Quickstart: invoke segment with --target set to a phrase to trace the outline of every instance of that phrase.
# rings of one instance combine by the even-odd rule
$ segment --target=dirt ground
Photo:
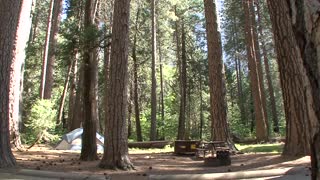
[[[262,170],[295,167],[299,167],[310,168],[310,158],[309,156],[298,158],[293,158],[283,157],[278,154],[247,154],[231,155],[232,164],[230,166],[214,167],[205,167],[203,161],[195,158],[194,156],[175,156],[172,152],[158,153],[153,153],[150,151],[152,153],[147,153],[136,151],[130,153],[131,160],[135,166],[136,170],[132,171],[124,171],[106,170],[98,168],[99,160],[91,162],[87,162],[79,161],[80,152],[54,150],[50,147],[41,145],[22,152],[14,151],[19,167],[26,169],[41,170],[63,172],[81,173],[88,174],[96,174],[116,176],[119,175],[131,175],[144,176],[152,174],[192,174],[234,172],[238,171],[257,170]],[[99,154],[100,160],[103,154]],[[310,176],[307,173],[306,176]]]

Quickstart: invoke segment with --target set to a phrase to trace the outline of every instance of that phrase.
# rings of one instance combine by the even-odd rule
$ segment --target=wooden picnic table
[[[228,146],[227,142],[223,141],[212,141],[208,142],[202,142],[199,147],[198,149],[197,147],[197,154],[196,152],[197,157],[200,157],[203,153],[203,156],[202,157],[205,158],[207,153],[211,154],[212,157],[214,157],[216,156],[218,151],[228,151],[230,150]]]

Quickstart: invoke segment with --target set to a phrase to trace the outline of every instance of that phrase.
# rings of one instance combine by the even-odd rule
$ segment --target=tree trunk
[[[132,114],[132,109],[133,93],[133,87],[131,81],[130,84],[129,90],[128,105],[128,138],[130,138],[132,134],[132,122],[131,118]]]
[[[200,123],[199,132],[199,136],[200,140],[202,140],[203,134],[203,127],[204,123],[203,112],[203,97],[202,90],[203,92],[202,83],[202,77],[200,72],[199,74],[199,80],[200,86],[199,84],[200,98]]]
[[[311,125],[309,131],[311,135],[311,153],[312,175],[312,179],[320,179],[320,94],[319,96],[320,88],[320,41],[319,37],[320,33],[320,27],[319,22],[320,18],[318,9],[320,8],[320,4],[318,0],[313,0],[305,1],[299,0],[290,1],[290,10],[295,13],[291,13],[292,27],[299,47],[303,62],[304,67],[306,71],[306,75],[310,83],[311,94],[307,98],[307,102],[313,104],[309,108],[309,112],[313,112],[309,116]]]
[[[316,116],[308,113],[308,109],[311,109],[312,103],[307,102],[307,97],[310,96],[310,92],[308,79],[305,77],[306,73],[303,63],[299,48],[292,29],[292,24],[289,15],[289,8],[287,2],[284,0],[268,0],[268,4],[274,33],[275,43],[277,52],[280,77],[283,95],[285,113],[286,117],[286,143],[283,152],[284,155],[298,156],[299,155],[307,155],[311,152],[309,147],[310,139],[310,131],[309,118]]]
[[[266,47],[264,38],[261,38],[261,41],[260,41],[262,49],[263,56],[265,68],[265,71],[267,79],[267,83],[270,99],[270,104],[273,122],[273,130],[275,133],[279,133],[279,124],[278,113],[277,113],[275,97],[274,92],[272,80],[269,65],[269,59],[268,59]],[[257,14],[258,20],[257,18],[258,28],[259,32],[261,37],[263,37],[263,30],[261,20],[261,8],[258,0],[255,0],[257,9]]]
[[[180,140],[184,140],[186,137],[186,111],[187,87],[187,75],[186,52],[186,39],[184,27],[184,22],[182,22],[182,35],[181,39],[182,43],[181,50],[181,63],[180,86],[180,93],[181,91],[180,98],[180,105],[179,118],[178,131],[178,135],[177,139]]]
[[[79,70],[79,75],[78,80],[77,82],[78,86],[76,89],[75,102],[74,107],[75,111],[74,109],[72,119],[70,126],[70,131],[81,127],[81,124],[84,120],[84,109],[83,102],[84,104],[83,95],[83,90],[81,87],[83,83],[84,75],[83,68],[82,66]]]
[[[255,48],[254,41],[254,37],[252,29],[252,13],[250,13],[252,0],[243,0],[243,4],[245,15],[245,37],[247,49],[247,53],[249,69],[249,74],[251,82],[251,86],[254,103],[254,108],[256,124],[256,137],[258,142],[263,141],[268,141],[268,137],[266,119],[263,106],[263,97],[261,93],[263,89],[261,89],[261,81],[259,73],[259,69],[260,69],[256,59],[255,53],[257,53]]]
[[[49,44],[50,43],[51,31],[52,26],[54,2],[56,0],[50,0],[48,13],[47,24],[46,34],[44,48],[42,63],[41,77],[40,90],[40,99],[44,99],[45,91],[46,80],[46,76],[48,64]]]
[[[67,94],[69,83],[71,75],[71,73],[74,62],[72,62],[74,61],[70,62],[68,69],[67,75],[64,85],[63,94],[62,94],[60,103],[59,108],[57,122],[56,121],[57,126],[61,124],[63,116],[63,112],[65,101]]]
[[[31,14],[32,1],[23,0],[21,6],[21,11],[19,15],[19,18],[15,43],[15,49],[14,51],[10,69],[10,94],[9,98],[10,98],[9,104],[10,134],[10,140],[13,145],[18,148],[22,148],[19,129],[19,124],[21,123],[20,110],[20,96],[22,96],[22,91],[21,80],[23,76],[22,71],[23,66],[25,59],[25,50],[27,42],[29,37],[31,26]]]
[[[95,38],[87,38],[84,44],[83,67],[84,77],[82,86],[83,92],[83,104],[84,118],[83,125],[82,146],[80,159],[86,161],[92,161],[98,159],[97,153],[96,134],[97,129],[96,125],[97,121],[97,102],[96,100],[97,96],[96,92],[97,70],[97,60],[95,44]],[[96,11],[97,1],[93,0],[87,0],[85,6],[84,28],[87,34],[95,27],[94,22]]]
[[[54,3],[52,13],[52,23],[51,27],[50,32],[49,42],[47,42],[49,50],[48,51],[47,62],[47,66],[46,70],[47,70],[45,79],[44,94],[44,99],[51,99],[53,83],[54,83],[54,76],[53,78],[54,67],[57,42],[57,37],[59,30],[61,16],[62,6],[62,0],[54,0]]]
[[[157,0],[151,0],[152,21],[152,79],[151,98],[151,126],[150,137],[150,141],[155,141],[157,138],[157,116],[156,118],[157,112],[157,93],[156,89],[157,85],[156,78],[156,59],[157,55],[156,36],[156,16],[155,1]]]
[[[206,30],[208,46],[208,52],[209,74],[210,100],[210,108],[212,127],[211,136],[211,140],[216,141],[222,141],[231,142],[228,128],[227,119],[227,110],[225,95],[226,93],[224,75],[224,69],[222,57],[221,37],[218,28],[217,22],[216,7],[215,3],[211,0],[204,0],[205,13],[206,25]]]
[[[137,40],[138,26],[138,22],[140,14],[140,6],[137,11],[135,25],[135,33],[133,42],[132,53],[133,64],[134,82],[134,99],[135,117],[136,127],[137,141],[139,142],[143,140],[142,137],[141,125],[140,120],[140,115],[139,102],[138,83],[138,65],[136,53],[137,45]]]
[[[113,169],[117,168],[124,169],[131,169],[133,168],[128,155],[128,147],[126,114],[127,108],[127,93],[128,71],[128,55],[129,33],[129,24],[130,0],[116,0],[114,6],[113,30],[112,33],[112,44],[109,81],[110,85],[107,90],[107,95],[106,118],[105,142],[104,155],[102,160],[99,165],[102,168],[108,168]]]
[[[16,162],[11,150],[10,143],[9,122],[10,110],[9,106],[17,102],[10,98],[10,89],[11,89],[18,85],[12,83],[14,82],[11,76],[11,72],[12,72],[10,68],[16,66],[13,64],[18,62],[14,59],[18,50],[19,38],[16,42],[20,10],[22,4],[22,0],[17,0],[15,1],[0,1],[0,85],[0,125],[0,168],[12,167],[16,165]],[[21,12],[25,12],[22,9]]]
[[[161,139],[165,140],[165,112],[164,99],[164,95],[163,78],[163,68],[162,55],[161,42],[159,37],[158,39],[159,43],[158,48],[159,46],[159,54],[160,70],[160,96],[161,100],[160,98],[161,112],[161,120],[162,128],[163,130]]]
[[[73,59],[74,63],[73,63],[71,75],[70,80],[69,100],[68,117],[68,130],[71,131],[77,128],[78,127],[73,126],[74,124],[73,120],[75,120],[76,119],[72,117],[75,115],[75,105],[77,100],[76,97],[77,90],[76,92],[77,83],[78,81],[76,80],[80,78],[78,77],[77,79],[77,71],[78,73],[77,66],[78,66],[77,51],[74,56],[73,54]],[[80,128],[80,125],[79,126]]]
[[[258,36],[257,29],[256,16],[253,0],[250,0],[250,9],[252,25],[251,24],[252,28],[253,40],[255,58],[256,62],[257,70],[259,81],[259,85],[261,100],[261,104],[264,120],[263,124],[266,124],[263,126],[266,126],[267,136],[269,136],[269,129],[268,116],[267,109],[265,92],[262,65],[260,49]],[[269,138],[267,137],[266,137],[267,139]]]
[[[247,114],[245,110],[245,106],[243,94],[242,81],[242,74],[241,61],[239,55],[240,54],[235,54],[234,61],[235,61],[236,71],[237,86],[238,104],[240,111],[241,121],[244,125],[248,122],[247,118]],[[237,30],[237,26],[235,16],[233,19],[233,31],[235,32],[233,40],[233,43],[236,49],[236,53],[238,53],[240,52],[239,47],[239,40],[238,40],[234,37],[238,37],[239,35]]]

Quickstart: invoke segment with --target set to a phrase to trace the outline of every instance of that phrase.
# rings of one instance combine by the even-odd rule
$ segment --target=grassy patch
[[[265,153],[281,153],[283,149],[284,144],[280,143],[276,143],[278,144],[258,144],[246,145],[236,144],[236,147],[241,151],[245,153],[256,153],[260,152]]]

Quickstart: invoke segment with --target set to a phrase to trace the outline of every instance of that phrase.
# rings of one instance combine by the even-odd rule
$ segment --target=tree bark
[[[84,75],[83,68],[82,66],[79,70],[79,75],[78,80],[77,82],[78,86],[76,89],[75,101],[74,105],[74,109],[77,109],[73,111],[72,120],[70,126],[70,131],[81,127],[81,124],[84,120],[84,112],[83,107],[84,109],[83,102],[84,104],[83,95],[83,90],[81,87],[83,83]]]
[[[160,96],[161,100],[160,98],[161,112],[161,120],[162,128],[163,130],[161,139],[165,140],[165,113],[164,98],[163,75],[163,67],[162,56],[161,41],[159,37],[158,39],[159,43],[158,48],[159,46],[159,54],[160,70]]]
[[[278,115],[275,98],[273,85],[270,71],[269,62],[269,61],[266,48],[265,39],[261,37],[261,41],[260,41],[262,49],[263,59],[264,59],[265,71],[267,79],[267,83],[270,99],[270,104],[273,122],[273,130],[275,133],[279,133],[279,122]],[[258,28],[260,36],[263,36],[263,31],[261,19],[261,6],[258,0],[255,0],[257,9],[257,15],[258,19],[257,20]]]
[[[180,88],[180,93],[181,91],[180,98],[180,105],[179,118],[178,131],[178,135],[177,139],[180,140],[184,140],[186,137],[186,111],[187,87],[187,76],[186,51],[186,39],[184,27],[184,22],[182,22],[182,35],[181,39],[182,43],[181,50],[181,61]]]
[[[262,91],[260,82],[261,83],[262,83],[260,77],[256,58],[255,54],[256,49],[255,49],[253,33],[252,26],[252,14],[250,13],[252,0],[243,0],[243,4],[245,15],[245,36],[247,52],[248,61],[249,69],[249,75],[250,77],[252,94],[254,102],[254,108],[256,124],[256,137],[258,142],[263,141],[268,141],[268,137],[266,119],[263,106],[263,98],[261,94]]]
[[[55,59],[57,39],[58,33],[59,31],[62,7],[62,0],[54,0],[54,3],[52,13],[52,23],[50,31],[50,35],[48,44],[48,48],[47,65],[46,71],[47,70],[45,79],[44,94],[44,99],[51,99],[53,83],[54,83],[54,75],[53,77],[54,69]]]
[[[157,0],[151,0],[151,4],[152,22],[152,76],[151,74],[152,78],[151,99],[151,124],[150,137],[150,141],[155,141],[157,138],[157,116],[156,118],[157,112],[157,92],[156,87],[157,89],[156,74],[156,59],[157,55],[156,32],[156,18],[155,1]]]
[[[126,114],[127,108],[127,95],[128,73],[128,60],[129,22],[130,0],[116,0],[114,6],[113,28],[112,35],[112,45],[109,80],[110,84],[107,90],[107,97],[108,99],[106,109],[106,122],[104,155],[99,165],[102,168],[108,168],[113,169],[117,168],[122,169],[132,169],[133,167],[128,155],[128,147]]]
[[[204,0],[205,14],[206,24],[206,28],[208,51],[209,75],[210,99],[210,104],[211,122],[212,122],[211,126],[212,130],[211,135],[211,140],[216,141],[222,141],[231,142],[228,128],[227,119],[227,115],[226,108],[227,110],[225,95],[226,93],[224,75],[224,68],[222,59],[222,55],[221,38],[217,23],[216,7],[215,3],[211,0]]]
[[[79,78],[77,75],[78,70],[77,66],[78,66],[77,52],[75,53],[77,54],[72,56],[74,57],[73,59],[74,63],[73,63],[71,75],[70,80],[69,100],[68,117],[68,130],[71,131],[79,127],[73,125],[76,123],[72,122],[77,119],[73,118],[75,114],[76,101],[77,101],[76,97],[77,89],[76,91],[77,83]],[[79,126],[80,128],[80,124],[79,122]]]
[[[26,55],[25,54],[25,50],[27,42],[29,37],[31,26],[31,13],[32,1],[23,0],[21,6],[21,10],[19,16],[17,31],[15,42],[15,48],[13,53],[13,57],[10,69],[10,94],[9,98],[10,98],[9,104],[10,132],[10,136],[11,144],[18,148],[18,149],[22,147],[21,141],[20,137],[19,126],[22,122],[21,123],[20,104],[20,96],[22,96],[22,91],[21,80],[23,76],[22,70]]]
[[[267,131],[267,137],[266,137],[268,140],[269,132],[269,127],[267,109],[266,100],[264,84],[264,80],[262,67],[262,63],[260,50],[259,41],[257,30],[256,15],[253,0],[250,0],[250,9],[252,24],[251,23],[252,28],[253,42],[255,58],[257,68],[257,72],[259,80],[259,85],[261,100],[261,104],[264,120],[263,124],[265,124],[266,128],[264,131]]]
[[[140,142],[143,140],[142,135],[140,117],[139,101],[138,84],[138,65],[136,53],[137,45],[137,40],[138,26],[138,22],[140,14],[140,6],[137,11],[135,23],[135,33],[133,42],[132,53],[133,64],[134,82],[134,106],[136,127],[137,141]]]
[[[310,96],[307,96],[307,103],[312,104],[309,108],[310,127],[309,131],[311,135],[311,153],[312,175],[312,179],[320,179],[320,93],[320,40],[319,38],[320,34],[320,19],[319,14],[320,2],[317,0],[301,1],[303,0],[294,0],[289,3],[291,12],[290,16],[292,24],[292,28],[298,44],[300,51],[304,67],[306,71],[306,75],[310,83],[310,86],[308,86],[311,90]]]
[[[39,96],[40,94],[40,99],[44,99],[45,91],[46,80],[46,76],[48,64],[49,44],[50,43],[51,31],[52,26],[54,2],[56,0],[50,0],[48,13],[47,24],[46,34],[44,48],[42,63],[41,77],[40,90]]]
[[[69,86],[70,79],[73,66],[74,62],[72,62],[74,61],[70,62],[68,69],[67,76],[65,80],[63,92],[63,94],[61,95],[61,99],[59,107],[57,122],[56,121],[57,127],[62,122],[64,106],[66,97],[67,95],[67,93]]]
[[[97,74],[97,62],[96,49],[94,46],[95,42],[95,38],[87,38],[84,44],[83,67],[84,77],[82,86],[83,92],[83,101],[84,119],[83,123],[82,146],[80,159],[86,161],[92,161],[98,159],[97,152],[96,135],[97,127],[97,119],[98,115],[96,109],[97,111],[97,97],[96,90]],[[87,34],[95,27],[94,23],[97,6],[97,0],[87,0],[85,6],[84,27]]]
[[[10,68],[14,66],[14,63],[18,63],[14,59],[18,44],[16,40],[17,36],[17,28],[19,20],[20,9],[22,4],[22,0],[18,0],[14,1],[0,1],[0,85],[1,83],[0,90],[0,168],[12,167],[16,165],[16,162],[11,150],[10,143],[9,123],[10,109],[10,104],[14,104],[13,99],[10,99],[10,90],[14,87],[18,84],[12,84],[13,82],[11,75],[11,70]]]
[[[200,86],[199,84],[200,98],[200,120],[199,135],[200,140],[202,140],[203,134],[204,119],[203,116],[203,97],[202,90],[203,92],[202,83],[202,76],[200,72],[199,74],[199,82]]]
[[[286,143],[283,152],[284,155],[298,156],[299,155],[308,155],[310,152],[309,143],[310,145],[310,129],[309,118],[316,116],[307,111],[311,109],[312,103],[307,102],[307,97],[310,96],[310,90],[308,87],[310,85],[306,76],[306,71],[304,68],[303,62],[297,42],[292,27],[292,22],[289,15],[290,11],[286,0],[268,0],[268,7],[270,12],[276,46],[280,77],[283,95],[285,113],[286,117]]]

